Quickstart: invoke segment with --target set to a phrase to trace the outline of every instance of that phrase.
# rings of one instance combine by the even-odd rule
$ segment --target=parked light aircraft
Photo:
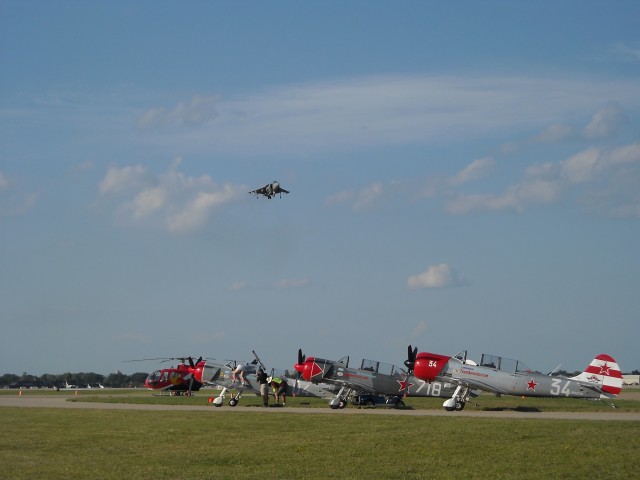
[[[205,385],[218,387],[222,389],[222,393],[210,401],[216,406],[222,406],[226,395],[232,391],[235,392],[229,401],[230,406],[237,405],[243,393],[254,393],[259,396],[259,385],[256,379],[257,368],[261,363],[254,351],[256,359],[251,362],[230,361],[223,363],[201,357],[196,360],[192,357],[179,357],[147,359],[134,361],[158,360],[162,361],[177,360],[181,362],[175,367],[165,368],[157,370],[149,374],[145,381],[145,387],[151,390],[167,392],[171,395],[191,395],[193,391],[198,391]],[[290,387],[288,395],[327,398],[333,390],[333,386],[325,384],[318,385],[293,378],[286,378]],[[238,382],[233,382],[231,372],[239,363],[243,363],[245,367],[245,386]]]
[[[250,393],[260,396],[260,387],[256,377],[258,368],[262,367],[265,372],[269,371],[262,363],[254,351],[255,360],[248,364],[243,362],[245,366],[245,383],[234,381],[231,373],[240,362],[230,361],[223,365],[207,362],[203,370],[202,378],[205,383],[223,388],[218,396],[209,398],[209,402],[218,408],[222,406],[226,396],[229,392],[235,392],[231,397],[228,403],[232,407],[238,404],[243,394]],[[324,383],[314,383],[290,377],[285,372],[281,373],[272,368],[270,376],[279,376],[285,380],[289,386],[287,395],[304,397],[327,398],[333,395],[337,389],[332,385]]]
[[[405,366],[418,378],[428,382],[438,381],[451,383],[457,386],[452,396],[442,404],[446,411],[461,411],[468,400],[472,389],[477,389],[499,394],[530,397],[563,397],[593,399],[610,399],[618,395],[622,386],[622,377],[620,367],[611,356],[604,354],[597,355],[581,374],[570,378],[547,375],[531,371],[523,362],[498,356],[483,354],[479,365],[474,365],[466,362],[466,350],[453,357],[426,352],[419,352],[409,346]]]
[[[277,194],[281,197],[282,193],[288,194],[289,192],[281,187],[278,181],[273,180],[273,182],[255,190],[248,192],[251,194],[256,194],[256,198],[257,196],[262,195],[270,199]]]
[[[163,362],[165,361],[178,360],[181,362],[175,367],[165,368],[157,370],[149,374],[145,381],[145,387],[152,390],[167,391],[171,395],[191,395],[192,391],[197,391],[203,386],[202,377],[202,372],[206,362],[201,357],[194,361],[193,357],[172,357],[168,358],[159,358],[139,360],[134,361],[158,360]]]
[[[297,363],[294,367],[307,382],[325,382],[337,385],[341,388],[330,401],[329,406],[334,409],[344,408],[351,394],[357,394],[359,399],[366,398],[358,403],[373,407],[376,401],[370,396],[362,396],[367,395],[384,396],[386,406],[404,407],[403,396],[418,396],[451,397],[456,387],[449,382],[425,382],[407,374],[404,370],[394,365],[371,360],[363,359],[360,368],[350,368],[348,355],[337,361],[323,359],[316,357],[307,357],[299,350]]]

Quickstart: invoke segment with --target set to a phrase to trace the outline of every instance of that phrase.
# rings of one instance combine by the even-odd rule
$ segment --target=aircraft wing
[[[454,377],[446,378],[446,382],[454,384],[457,386],[461,386],[470,388],[472,390],[480,390],[488,392],[503,394],[508,394],[509,392],[498,389],[486,383],[479,380],[474,380],[462,379]]]
[[[265,186],[249,192],[251,194],[262,195],[266,195],[267,191],[266,186]]]
[[[286,194],[290,193],[289,191],[282,188],[280,188],[279,191]]]

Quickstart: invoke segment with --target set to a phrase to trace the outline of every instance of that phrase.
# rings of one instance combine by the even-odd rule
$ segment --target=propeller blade
[[[191,368],[195,368],[195,363],[194,365],[193,359],[192,357],[188,357],[189,364]]]
[[[407,368],[409,373],[412,371],[415,365],[415,361],[417,356],[417,347],[413,349],[411,345],[409,345],[408,348],[407,356],[407,360],[405,360],[404,364]]]
[[[299,349],[298,352],[298,364],[300,364],[304,363],[305,359],[305,356],[303,354],[301,349]]]

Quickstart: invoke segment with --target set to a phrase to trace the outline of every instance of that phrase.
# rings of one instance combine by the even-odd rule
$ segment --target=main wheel
[[[342,398],[339,402],[338,407],[340,409],[344,409],[346,405],[346,401],[343,399]]]
[[[234,398],[233,398],[229,400],[229,405],[232,407],[234,407],[238,404],[238,400]]]
[[[464,408],[466,404],[465,402],[457,401],[456,400],[455,410],[458,411],[462,411]]]

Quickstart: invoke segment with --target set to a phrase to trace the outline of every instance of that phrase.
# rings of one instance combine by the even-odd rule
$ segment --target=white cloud
[[[120,167],[114,166],[109,168],[105,177],[100,183],[99,188],[100,193],[104,194],[119,193],[125,190],[138,188],[145,183],[147,175],[147,169],[140,165]]]
[[[151,214],[161,208],[166,204],[168,193],[165,187],[160,186],[152,188],[146,189],[136,195],[133,201],[133,214],[134,218],[140,218]]]
[[[195,95],[187,102],[179,102],[172,110],[167,110],[163,107],[158,107],[150,108],[138,117],[137,124],[140,129],[147,129],[169,126],[196,126],[204,124],[208,122],[217,116],[215,107],[219,99],[217,96],[205,96]]]
[[[424,288],[428,289],[452,287],[466,285],[466,280],[461,277],[455,269],[446,264],[435,265],[429,266],[426,271],[409,277],[408,280],[408,287],[412,289],[420,289]]]
[[[538,136],[534,138],[534,141],[545,143],[555,143],[560,142],[566,140],[570,138],[574,135],[574,130],[571,126],[559,124],[555,124],[548,127],[541,132]]]
[[[19,185],[11,181],[5,173],[0,170],[0,217],[5,216],[23,215],[30,211],[38,202],[40,195],[34,192],[26,192],[21,189]]]
[[[386,183],[378,182],[374,182],[363,188],[357,190],[351,189],[335,193],[328,197],[325,203],[328,205],[347,203],[351,204],[353,211],[359,212],[371,209],[378,205],[385,198],[392,192],[397,192],[401,186],[400,182],[390,182]]]
[[[238,188],[230,184],[225,184],[221,190],[210,192],[197,192],[194,198],[184,206],[178,213],[169,215],[166,220],[168,230],[175,233],[192,231],[197,229],[204,225],[210,211],[215,208],[231,201],[237,198],[239,194]]]
[[[336,81],[282,86],[222,99],[212,96],[197,97],[168,110],[163,107],[152,107],[138,120],[141,126],[148,128],[160,125],[174,127],[161,130],[153,140],[154,144],[188,152],[193,150],[221,153],[269,155],[273,154],[311,152],[425,143],[445,144],[463,138],[467,141],[501,133],[554,124],[558,118],[583,115],[611,97],[611,92],[616,92],[616,99],[623,105],[637,105],[640,90],[636,82],[578,78],[474,76],[380,75],[345,79]],[[175,126],[197,123],[202,128],[186,130]],[[602,122],[596,122],[590,130],[597,133]]]
[[[570,181],[574,183],[580,183],[591,179],[601,159],[601,150],[597,148],[593,147],[582,151],[561,162],[563,175]]]
[[[454,186],[458,186],[479,179],[490,169],[494,166],[495,162],[493,158],[487,157],[475,160],[458,173],[451,177],[449,183]]]
[[[560,162],[562,169],[563,175],[572,182],[577,183],[589,181],[611,169],[626,165],[640,162],[640,143],[636,143],[617,147],[612,149],[605,149],[592,147],[578,153],[564,161]]]
[[[622,201],[621,205],[629,205],[627,198],[635,198],[634,193],[638,186],[634,187],[627,183],[613,195],[613,189],[606,187],[611,182],[619,183],[615,178],[620,175],[622,168],[635,166],[640,163],[640,142],[609,149],[591,147],[581,151],[560,162],[550,162],[532,165],[526,169],[522,180],[518,183],[510,186],[501,194],[489,193],[464,195],[460,194],[448,199],[446,206],[447,211],[454,214],[464,214],[476,211],[499,211],[512,210],[520,213],[532,206],[557,202],[566,194],[584,185],[606,185],[599,189],[599,193],[586,191],[583,195],[595,195],[592,199],[583,198],[583,202],[590,205],[592,209],[598,210],[595,206],[598,198],[607,204],[615,197]],[[610,204],[608,211],[615,211],[614,207]],[[635,203],[632,201],[630,210],[633,211]],[[602,192],[609,192],[606,196]]]
[[[228,287],[232,291],[238,291],[247,289],[249,285],[247,282],[243,281],[237,281],[239,282],[235,282]]]
[[[607,138],[616,135],[629,122],[627,116],[621,107],[617,104],[611,103],[594,114],[589,124],[584,128],[583,133],[586,139],[598,139]]]
[[[169,232],[182,233],[196,230],[205,225],[212,211],[240,199],[247,190],[247,186],[228,183],[220,186],[207,175],[196,177],[188,176],[178,170],[182,160],[177,157],[166,172],[155,175],[143,166],[110,167],[100,185],[100,193],[104,195],[108,193],[110,198],[115,198],[119,203],[117,210],[122,220],[135,224],[147,223],[160,218]]]
[[[447,202],[446,209],[449,213],[458,214],[464,214],[476,211],[498,211],[511,210],[521,213],[528,207],[534,205],[551,203],[557,200],[563,191],[563,182],[557,178],[546,178],[540,175],[537,168],[532,168],[528,172],[521,183],[508,187],[503,194],[482,194],[460,195],[451,199]]]

